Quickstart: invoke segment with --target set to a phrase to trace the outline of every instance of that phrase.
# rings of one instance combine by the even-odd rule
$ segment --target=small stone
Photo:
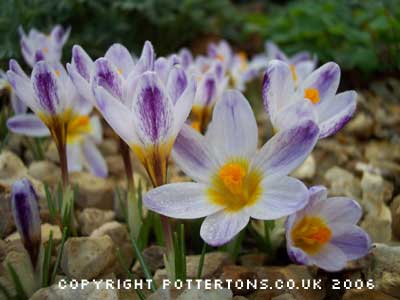
[[[80,225],[81,235],[87,236],[91,234],[94,230],[98,228],[102,225],[108,222],[113,220],[115,217],[115,213],[111,210],[103,210],[96,208],[86,208],[78,215],[78,221]]]
[[[231,280],[234,282],[238,282],[240,281],[245,283],[249,281],[253,282],[257,281],[257,274],[246,267],[241,266],[229,265],[228,266],[224,266],[223,269],[222,273],[219,278],[223,280],[223,281],[227,280]],[[241,286],[235,285],[232,286],[232,290],[235,295],[247,295],[253,290],[252,287],[247,288],[246,284],[244,284],[244,288],[238,288]]]
[[[372,290],[368,289],[356,290],[358,289],[353,289],[346,291],[344,295],[343,296],[343,300],[370,300],[368,299],[375,300],[394,300],[399,299],[390,296],[379,291]]]
[[[367,209],[372,205],[372,209],[384,203],[388,203],[392,198],[394,188],[392,183],[386,181],[379,175],[373,174],[368,172],[364,172],[361,182],[362,194],[362,200]]]
[[[391,241],[392,237],[392,217],[390,209],[386,205],[382,203],[382,204],[374,209],[370,209],[368,214],[365,217],[361,223],[361,227],[369,234],[372,241],[378,243],[386,243]]]
[[[288,294],[283,294],[276,297],[274,297],[270,300],[297,300],[292,296],[294,295]]]
[[[28,172],[27,168],[22,161],[17,155],[12,152],[8,151],[2,151],[0,155],[0,185],[10,186],[17,180],[27,176]]]
[[[253,253],[249,254],[246,254],[239,257],[239,260],[240,264],[246,267],[249,267],[262,266],[268,261],[268,257],[266,254],[260,253]]]
[[[119,150],[119,148],[118,144],[115,139],[104,139],[98,146],[98,147],[102,154],[106,157],[114,154],[118,154]]]
[[[93,207],[101,209],[113,209],[113,198],[114,196],[113,185],[111,181],[106,179],[97,177],[89,173],[83,172],[72,173],[70,181],[72,185],[77,184],[79,188],[79,195],[75,202],[78,207],[82,208]]]
[[[0,216],[2,216],[0,219],[0,236],[4,237],[5,236],[9,235],[15,228],[15,226],[11,211],[11,193],[9,188],[6,188],[2,186],[0,186]]]
[[[203,288],[199,289],[195,288],[197,289],[188,289],[178,296],[177,300],[232,300],[233,296],[231,290],[225,289],[220,289],[212,290]]]
[[[153,280],[156,285],[157,286],[161,286],[163,281],[164,280],[168,279],[168,275],[166,269],[157,269],[153,276]]]
[[[42,244],[46,244],[49,240],[51,230],[52,231],[52,235],[53,243],[56,245],[60,242],[62,238],[62,234],[59,226],[46,223],[41,225],[41,240]],[[12,241],[21,240],[20,236],[18,232],[15,232],[7,237],[5,241]]]
[[[70,277],[76,279],[87,279],[89,280],[98,276],[113,265],[116,264],[115,250],[113,240],[108,236],[103,236],[101,237],[74,237],[67,240],[64,246],[62,258],[61,267],[65,274]]]
[[[336,166],[329,169],[326,173],[324,177],[328,184],[329,188],[330,196],[346,196],[351,197],[356,200],[361,200],[361,187],[360,183],[358,179],[354,177],[355,176],[348,171]]]
[[[390,143],[386,141],[382,142],[372,142],[367,144],[365,151],[365,157],[370,161],[400,161],[400,145],[398,144]]]
[[[46,160],[42,161],[35,161],[30,164],[28,170],[28,174],[33,177],[49,185],[53,185],[57,184],[60,180],[58,176],[54,176],[54,174],[56,174],[60,172],[59,168],[57,165],[50,161]]]
[[[153,245],[143,250],[142,253],[143,258],[146,263],[147,266],[151,272],[155,272],[155,271],[164,267],[164,255],[166,252],[165,248],[159,246]],[[144,277],[144,274],[141,268],[139,261],[136,261],[136,262],[132,269],[132,272],[137,274],[140,277]]]
[[[344,130],[350,134],[354,135],[361,138],[367,138],[371,136],[373,134],[374,130],[374,120],[368,115],[362,112],[360,112],[356,114],[356,115],[347,125],[344,129]]]
[[[316,172],[316,164],[315,159],[313,155],[309,155],[302,165],[300,165],[293,173],[292,171],[292,176],[302,180],[309,180],[313,178]]]
[[[53,286],[47,288],[43,288],[37,291],[29,300],[118,300],[118,289],[110,287],[109,283],[102,281],[104,282],[96,283],[90,282],[83,288],[73,288],[68,285],[66,287],[62,286],[61,288],[58,284],[51,285]]]
[[[249,299],[243,296],[234,296],[232,300],[247,300]]]
[[[393,220],[392,224],[392,228],[394,236],[399,240],[400,240],[400,195],[397,195],[391,204],[391,208],[392,220]]]
[[[222,252],[210,252],[205,255],[201,278],[212,278],[220,272],[222,271],[222,267],[230,263],[230,258],[228,253]],[[192,279],[197,278],[198,267],[200,259],[200,255],[189,255],[186,259],[186,263],[187,277]]]

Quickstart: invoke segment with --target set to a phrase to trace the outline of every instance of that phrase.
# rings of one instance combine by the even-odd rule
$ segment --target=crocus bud
[[[30,256],[33,267],[35,268],[37,263],[40,249],[41,239],[41,225],[38,202],[38,197],[31,183],[28,179],[22,179],[15,182],[12,187],[12,211],[16,226],[24,246]]]

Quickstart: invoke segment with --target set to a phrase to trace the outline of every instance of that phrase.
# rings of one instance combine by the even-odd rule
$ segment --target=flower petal
[[[105,55],[105,58],[111,62],[116,67],[118,72],[124,76],[126,78],[133,69],[135,65],[132,57],[130,53],[127,48],[122,45],[118,43],[115,43],[108,49]]]
[[[9,62],[9,69],[15,73],[20,76],[22,76],[29,80],[29,78],[25,72],[23,70],[16,60],[12,59]]]
[[[193,104],[196,92],[197,85],[195,80],[192,77],[183,93],[180,97],[175,104],[174,109],[174,134],[178,134],[182,127],[186,121],[191,111]]]
[[[336,272],[344,269],[347,263],[347,257],[341,249],[334,245],[327,243],[318,253],[311,256],[310,263],[314,264],[323,269],[330,272]]]
[[[60,112],[64,109],[66,103],[63,103],[64,97],[61,83],[58,78],[53,68],[46,62],[42,61],[37,63],[34,67],[32,72],[31,79],[35,93],[39,101],[41,109],[51,115],[54,115]]]
[[[67,66],[68,73],[79,95],[92,104],[95,104],[95,101],[91,85],[88,81],[80,75],[76,67],[72,64],[67,63],[66,68]]]
[[[71,27],[69,27],[65,29],[61,26],[60,25],[56,25],[52,30],[50,34],[51,38],[55,41],[58,47],[62,47],[64,45],[68,38],[71,30]]]
[[[319,94],[320,101],[317,105],[321,105],[324,101],[329,99],[334,96],[338,88],[340,80],[340,67],[336,63],[330,62],[325,64],[310,74],[303,82],[298,90],[298,98],[304,98],[304,90],[308,88],[314,88],[318,90]]]
[[[35,94],[30,80],[12,71],[8,71],[7,73],[7,77],[9,82],[12,86],[15,93],[20,100],[35,112],[37,112],[41,111],[41,109],[35,97]]]
[[[68,172],[78,172],[82,171],[82,153],[81,146],[78,142],[73,144],[67,144],[67,160]]]
[[[105,58],[100,58],[95,61],[94,82],[98,85],[104,88],[114,97],[118,99],[122,100],[122,79],[118,72],[112,63]]]
[[[175,104],[179,98],[185,90],[188,84],[188,79],[185,72],[181,67],[175,66],[171,69],[171,70],[169,74],[167,83],[166,88],[167,88],[167,92],[173,103]]]
[[[371,241],[367,233],[359,227],[354,225],[350,226],[347,224],[343,224],[337,223],[334,225],[332,225],[333,235],[331,243],[342,250],[345,254],[349,260],[352,260],[360,258],[368,254],[368,253],[371,248]]]
[[[130,110],[118,100],[109,94],[104,88],[99,86],[94,86],[94,92],[97,103],[98,109],[102,114],[104,118],[108,123],[121,138],[129,145],[138,143],[138,139],[135,133],[134,126],[133,116]]]
[[[193,57],[191,52],[187,48],[183,48],[179,51],[179,55],[181,62],[181,64],[184,69],[188,68],[193,61]]]
[[[323,216],[327,223],[332,223],[353,224],[357,224],[360,219],[362,215],[362,209],[360,205],[356,201],[349,198],[343,197],[332,197],[320,201],[320,203],[314,211]]]
[[[262,90],[262,95],[266,111],[270,118],[273,125],[275,126],[277,114],[282,108],[286,107],[292,103],[291,100],[293,99],[292,95],[294,92],[294,85],[293,76],[289,66],[287,63],[277,60],[272,60],[268,65],[267,69],[264,76]]]
[[[312,73],[312,72],[316,67],[316,60],[307,60],[309,61],[304,61],[296,64],[295,67],[296,74],[299,82],[301,83],[305,78]]]
[[[90,82],[90,78],[94,68],[94,64],[92,60],[82,47],[78,45],[74,45],[72,49],[72,59],[71,63],[75,68],[79,75],[83,78],[88,82]]]
[[[221,209],[221,207],[214,204],[208,200],[206,194],[207,186],[202,184],[187,182],[185,183],[178,183],[163,185],[148,192],[144,195],[143,200],[144,205],[149,209],[160,214],[175,218],[186,219],[192,219],[204,217],[214,213]]]
[[[269,58],[283,61],[284,61],[286,62],[290,60],[287,57],[276,44],[271,41],[267,41],[265,44],[265,48]]]
[[[302,250],[300,248],[289,245],[287,245],[287,249],[288,255],[293,262],[304,265],[308,265],[310,264],[310,260],[307,254]]]
[[[103,136],[103,131],[101,121],[99,116],[98,115],[94,115],[90,117],[90,125],[92,129],[92,131],[90,134],[90,136],[94,141],[97,144],[101,143]]]
[[[262,193],[259,200],[254,205],[249,208],[249,212],[252,218],[263,220],[272,220],[287,216],[303,208],[308,203],[308,191],[306,186],[299,180],[285,176],[283,177],[270,177],[263,180],[261,184],[262,186]]]
[[[206,73],[199,83],[199,87],[196,94],[196,105],[200,105],[202,107],[210,107],[215,103],[217,94],[217,81],[215,76],[211,73]]]
[[[85,139],[82,144],[82,151],[84,159],[84,164],[91,173],[99,177],[105,178],[108,174],[108,170],[106,162],[103,156],[94,143],[89,139]]]
[[[8,129],[14,133],[30,136],[36,137],[40,137],[49,136],[50,132],[46,126],[35,114],[30,113],[28,114],[22,114],[16,115],[12,117],[7,120],[7,125]]]
[[[211,180],[211,175],[218,167],[216,160],[207,143],[205,138],[199,133],[187,125],[184,126],[177,137],[172,152],[173,158],[176,163],[185,173],[187,175],[196,181],[206,183]]]
[[[154,69],[155,54],[153,46],[151,42],[150,41],[146,41],[143,47],[141,55],[135,67],[135,68],[134,72],[138,75],[139,75],[147,71],[153,71]]]
[[[227,212],[222,210],[207,217],[202,224],[200,231],[200,235],[205,242],[210,245],[216,247],[225,244],[234,238],[241,230],[245,228],[249,221],[249,216],[246,211],[242,211],[235,213]]]
[[[329,100],[326,101],[316,108],[319,116],[320,138],[324,138],[329,136],[337,132],[347,124],[350,120],[356,109],[356,105],[357,93],[354,91],[346,91],[337,95]]]
[[[16,94],[15,92],[12,92],[10,97],[11,105],[15,114],[23,114],[27,111],[27,107],[25,103],[22,101],[20,99]]]
[[[258,138],[258,129],[254,115],[250,105],[244,96],[239,91],[229,90],[223,94],[222,100],[218,101],[214,109],[212,120],[208,130],[212,133],[209,135],[210,143],[218,153],[220,159],[225,160],[231,157],[249,157],[255,154],[257,148]]]
[[[315,109],[311,102],[309,101],[300,100],[293,103],[284,108],[277,113],[273,126],[276,131],[288,129],[309,120],[317,122],[317,114]]]
[[[259,151],[252,162],[252,166],[257,169],[263,171],[265,176],[282,176],[288,174],[299,166],[307,157],[315,146],[318,138],[319,130],[316,124],[311,121],[307,121],[298,126],[279,132],[268,141]]]
[[[165,88],[155,72],[145,72],[138,80],[136,90],[134,97],[133,110],[135,114],[135,126],[139,139],[146,145],[153,145],[159,143],[167,142],[173,136],[174,123],[173,106],[172,102],[167,95]]]

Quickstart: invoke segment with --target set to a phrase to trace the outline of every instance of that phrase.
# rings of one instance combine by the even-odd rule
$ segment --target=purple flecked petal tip
[[[171,70],[168,77],[167,84],[167,90],[168,94],[175,105],[176,102],[180,97],[182,95],[188,84],[188,79],[184,70],[184,69],[178,66],[174,66]]]
[[[129,51],[126,47],[121,44],[117,43],[115,43],[108,49],[105,55],[105,58],[109,60],[125,78],[126,78],[133,69],[135,64],[132,57]]]
[[[82,47],[78,45],[74,45],[72,49],[72,63],[75,67],[77,71],[85,80],[89,82],[93,66],[93,62],[89,56]]]
[[[12,187],[12,211],[16,226],[20,235],[24,245],[30,255],[33,266],[35,267],[38,259],[40,245],[41,243],[41,225],[38,202],[38,197],[32,185],[28,179],[23,179],[15,182]]]
[[[94,82],[108,91],[112,95],[118,99],[122,99],[122,79],[115,67],[105,58],[100,58],[95,61]]]

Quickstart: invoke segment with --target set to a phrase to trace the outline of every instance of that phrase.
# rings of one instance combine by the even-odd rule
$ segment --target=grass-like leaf
[[[53,246],[53,231],[50,231],[50,233],[48,243],[46,247],[45,247],[43,260],[42,269],[42,287],[47,287],[49,284],[49,275],[50,271],[51,257]]]
[[[200,257],[197,273],[197,278],[200,279],[201,279],[204,263],[206,251],[207,251],[207,244],[204,242],[202,249],[202,251]]]
[[[28,299],[28,298],[18,275],[15,270],[13,266],[9,263],[7,263],[7,267],[9,272],[16,291],[17,299],[22,300]]]
[[[64,228],[63,229],[62,238],[61,242],[57,255],[55,263],[50,281],[51,284],[54,283],[55,279],[58,269],[59,265],[61,261],[63,250],[65,242],[68,236],[68,227]]]

